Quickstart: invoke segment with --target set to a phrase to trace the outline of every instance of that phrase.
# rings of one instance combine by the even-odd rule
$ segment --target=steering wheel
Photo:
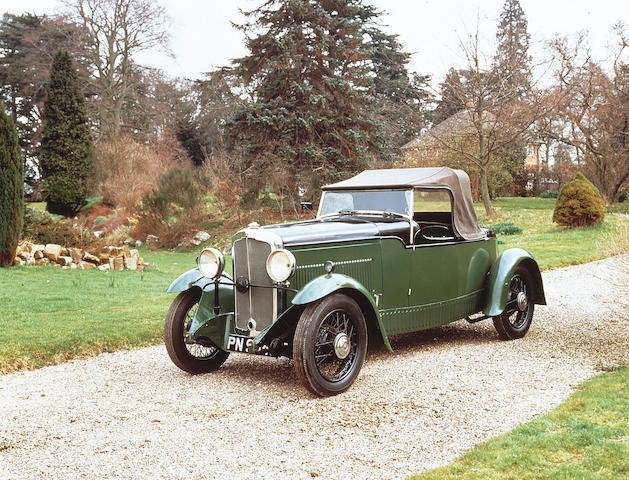
[[[430,225],[424,226],[416,233],[425,239],[429,241],[435,241],[454,240],[454,236],[452,236],[450,228],[444,225],[432,224],[434,225]],[[435,232],[431,235],[431,231]]]

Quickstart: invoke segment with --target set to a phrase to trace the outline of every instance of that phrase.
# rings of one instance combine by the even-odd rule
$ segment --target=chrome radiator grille
[[[240,292],[235,288],[235,303],[236,325],[239,329],[248,329],[249,318],[255,320],[256,326],[255,330],[260,331],[275,321],[277,316],[277,290],[272,288],[261,288],[251,287],[245,292]],[[271,251],[271,247],[268,243],[244,237],[234,242],[233,251],[234,280],[240,277],[246,277],[250,284],[272,285],[273,283],[266,271],[266,260]]]

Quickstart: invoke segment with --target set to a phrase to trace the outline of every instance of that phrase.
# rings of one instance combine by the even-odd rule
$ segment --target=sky
[[[459,45],[479,27],[481,51],[491,56],[495,47],[495,32],[504,0],[370,0],[371,4],[388,13],[380,19],[386,32],[398,34],[405,50],[412,53],[409,70],[432,76],[435,88],[450,67],[462,68],[465,64]],[[229,64],[230,59],[246,55],[242,33],[230,24],[243,20],[238,9],[249,10],[261,4],[261,0],[162,0],[171,21],[171,48],[174,58],[154,53],[145,53],[137,61],[164,70],[171,75],[189,78],[199,78],[204,72]],[[629,25],[629,0],[519,0],[527,19],[532,40],[530,52],[538,63],[544,56],[543,45],[556,35],[572,35],[578,32],[588,32],[593,57],[602,60],[607,56],[607,48],[613,40],[611,26],[621,20]],[[0,12],[21,13],[54,13],[61,5],[55,0],[0,0]]]

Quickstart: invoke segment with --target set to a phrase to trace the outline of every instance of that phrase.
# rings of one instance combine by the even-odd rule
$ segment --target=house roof
[[[322,187],[324,191],[338,190],[389,188],[440,188],[449,190],[452,194],[453,206],[453,229],[458,236],[467,240],[476,240],[484,237],[484,233],[479,227],[477,217],[473,207],[470,181],[466,172],[446,167],[432,167],[430,168],[410,168],[388,169],[366,170],[355,176],[340,182]]]
[[[444,142],[441,140],[450,135],[463,135],[475,132],[474,117],[477,114],[472,110],[463,110],[451,116],[423,133],[416,138],[403,145],[401,149],[407,149],[433,147],[438,146]],[[494,115],[489,112],[485,112],[483,121],[487,125],[494,123],[496,119]]]

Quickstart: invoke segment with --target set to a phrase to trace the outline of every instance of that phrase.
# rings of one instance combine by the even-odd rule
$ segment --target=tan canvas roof
[[[479,227],[477,217],[473,207],[469,176],[462,170],[458,170],[445,167],[433,167],[431,168],[411,168],[389,169],[366,170],[355,176],[340,182],[324,186],[323,190],[367,189],[386,188],[442,188],[450,191],[453,199],[453,227],[457,235],[467,240],[474,240],[483,238],[485,234]]]

